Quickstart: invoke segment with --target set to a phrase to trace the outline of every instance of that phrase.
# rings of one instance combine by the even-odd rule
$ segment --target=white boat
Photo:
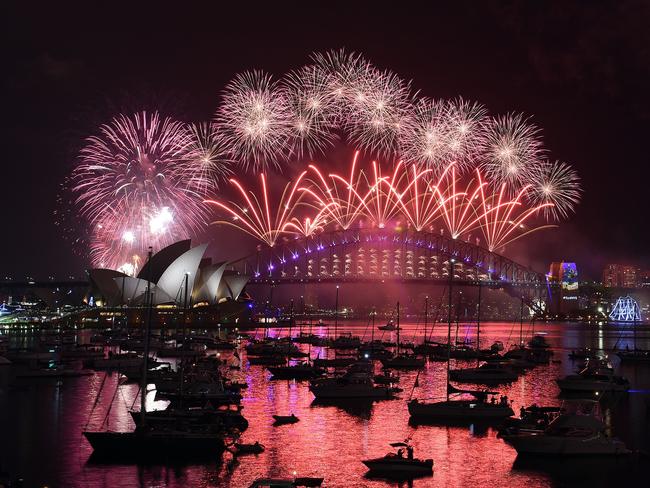
[[[605,424],[595,417],[590,415],[565,414],[560,416],[550,423],[546,430],[541,433],[529,432],[503,436],[502,438],[516,449],[518,454],[529,455],[555,455],[568,456],[591,455],[622,455],[630,453],[624,443],[605,434]]]

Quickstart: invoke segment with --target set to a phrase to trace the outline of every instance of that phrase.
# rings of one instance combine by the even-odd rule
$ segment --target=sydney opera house
[[[149,286],[153,305],[159,308],[206,310],[229,309],[231,313],[245,308],[246,298],[243,292],[249,278],[230,269],[228,261],[213,263],[211,258],[203,257],[208,245],[204,244],[191,247],[191,240],[183,240],[175,243],[159,251],[141,268],[136,276],[130,276],[117,270],[97,268],[89,271],[90,288],[86,300],[88,304],[104,308],[141,307],[146,304],[146,293]]]

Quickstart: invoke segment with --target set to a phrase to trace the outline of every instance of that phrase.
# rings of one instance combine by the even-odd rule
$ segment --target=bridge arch
[[[453,266],[455,282],[490,282],[495,284],[510,285],[543,286],[546,282],[545,275],[472,243],[433,233],[369,228],[358,228],[328,232],[308,237],[286,238],[273,247],[259,247],[257,252],[242,261],[253,283],[276,281],[288,282],[349,281],[374,281],[391,280],[425,281],[449,280],[450,259]]]

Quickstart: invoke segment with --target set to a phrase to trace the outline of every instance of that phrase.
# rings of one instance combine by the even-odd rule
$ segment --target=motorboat
[[[598,357],[601,355],[597,351],[593,349],[588,347],[583,347],[585,348],[580,348],[571,350],[568,355],[569,359],[574,360],[585,360],[594,357]]]
[[[424,367],[425,363],[425,359],[414,354],[398,354],[393,357],[385,359],[381,359],[381,362],[384,368],[407,369],[419,369]]]
[[[320,487],[325,479],[323,478],[309,477],[297,477],[292,479],[268,478],[257,478],[248,488],[299,488],[306,487],[304,488]]]
[[[296,414],[292,414],[287,416],[279,415],[271,415],[274,419],[274,425],[281,425],[297,423],[300,419],[294,415]]]
[[[622,363],[650,363],[650,350],[645,350],[635,349],[633,350],[625,350],[619,351],[615,353],[619,358]]]
[[[545,336],[544,335],[536,334],[538,335],[534,335],[528,343],[528,347],[532,349],[547,349],[551,347],[549,343],[546,340]]]
[[[376,375],[373,378],[375,382],[374,383],[387,385],[394,384],[398,383],[400,380],[399,376],[390,373],[386,373],[388,374]]]
[[[317,399],[369,398],[380,399],[391,398],[395,390],[389,386],[381,385],[377,385],[373,379],[372,363],[366,362],[359,362],[353,364],[343,376],[323,378],[312,381],[309,388]]]
[[[397,452],[391,452],[382,457],[362,461],[371,472],[396,475],[425,475],[433,473],[433,459],[425,459],[425,460],[414,458],[413,453],[413,449],[407,442],[398,442],[396,443],[391,443],[390,446],[398,449]],[[404,456],[404,450],[407,450],[407,457]]]
[[[515,382],[518,378],[518,373],[516,372],[506,364],[498,363],[485,363],[476,368],[469,368],[450,370],[450,379],[459,382],[493,384],[497,384]]]
[[[345,335],[341,335],[335,338],[331,343],[331,347],[335,349],[355,349],[361,346],[361,340],[358,336],[353,336],[350,334]]]
[[[246,418],[241,413],[242,406],[235,409],[231,408],[227,408],[181,407],[170,406],[164,410],[152,411],[146,412],[145,416],[147,425],[160,426],[166,425],[172,426],[180,422],[199,425],[219,425],[226,429],[237,429],[240,433],[247,429],[249,424]],[[141,415],[139,411],[132,411],[130,413],[135,423],[137,424]]]
[[[414,399],[408,403],[408,410],[411,417],[415,420],[444,420],[467,421],[497,421],[515,415],[506,396],[502,396],[497,402],[498,392],[485,391],[460,390],[448,384],[448,392],[457,395],[467,395],[472,398],[462,398],[448,399],[441,401],[426,401]]]
[[[516,434],[501,436],[504,440],[515,448],[519,455],[550,455],[569,456],[592,455],[623,455],[631,453],[622,441],[607,436],[605,432],[606,425],[594,415],[563,414],[553,420],[543,432],[520,432]]]
[[[398,326],[391,320],[386,324],[382,326],[377,326],[378,330],[385,331],[394,331],[398,330]]]
[[[272,375],[272,379],[310,379],[322,376],[325,372],[324,370],[311,364],[305,362],[292,365],[274,366],[269,366],[268,369]]]
[[[109,352],[107,358],[100,357],[88,359],[83,361],[84,366],[87,367],[100,370],[121,370],[142,368],[143,360],[142,355],[133,352],[119,353],[115,353]]]
[[[225,449],[224,435],[208,430],[180,430],[161,428],[151,428],[147,427],[137,429],[131,432],[113,432],[109,431],[93,432],[86,431],[82,433],[92,447],[95,455],[129,460],[136,459],[151,459],[206,458],[214,457]]]
[[[504,420],[503,424],[499,428],[499,436],[508,435],[526,432],[535,432],[539,433],[543,432],[554,419],[564,412],[563,408],[555,406],[545,407],[534,404],[530,406],[521,408],[519,417],[510,417]]]
[[[234,446],[236,450],[235,452],[237,455],[250,454],[259,454],[265,451],[265,446],[259,443],[260,442],[256,442],[251,444],[239,443],[235,443]]]
[[[542,348],[531,348],[518,345],[515,345],[503,355],[504,359],[513,361],[518,366],[531,368],[541,364],[549,364],[553,352],[548,349]]]
[[[610,365],[604,364],[601,360],[594,365],[593,360],[587,362],[586,367],[577,374],[569,375],[564,378],[555,380],[559,387],[563,392],[623,392],[628,390],[629,386],[629,382],[626,378],[615,375]]]

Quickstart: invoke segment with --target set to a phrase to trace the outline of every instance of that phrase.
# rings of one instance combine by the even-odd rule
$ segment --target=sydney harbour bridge
[[[308,237],[288,237],[272,246],[259,246],[256,252],[232,264],[236,270],[250,276],[250,284],[268,285],[366,282],[370,283],[395,282],[428,284],[446,286],[451,280],[455,286],[483,286],[503,290],[512,296],[524,299],[528,305],[537,309],[540,301],[547,303],[552,299],[552,286],[548,283],[545,275],[494,252],[475,244],[435,233],[359,228],[361,229],[332,231]]]

